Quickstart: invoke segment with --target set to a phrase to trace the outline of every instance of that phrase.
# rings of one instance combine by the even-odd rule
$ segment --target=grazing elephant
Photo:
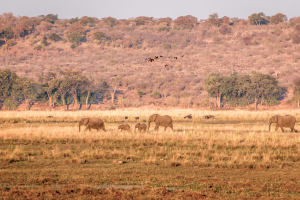
[[[269,121],[269,130],[270,132],[271,125],[272,123],[276,123],[276,127],[275,131],[277,131],[279,127],[281,128],[282,132],[284,132],[283,127],[286,127],[291,128],[291,132],[295,131],[296,133],[297,131],[294,127],[296,121],[295,117],[288,115],[283,116],[277,115],[274,116],[272,116]]]
[[[101,119],[97,118],[82,118],[79,123],[79,133],[80,131],[80,127],[83,125],[87,126],[86,127],[84,131],[93,129],[97,129],[98,132],[99,129],[103,129],[101,130],[106,131],[105,128],[104,123]]]
[[[185,115],[184,120],[185,118],[192,119],[192,114],[190,114],[186,116]]]
[[[139,123],[135,125],[135,131],[137,127],[138,129],[139,132],[144,131],[145,133],[147,129],[147,125],[145,124],[141,124]]]
[[[130,131],[130,126],[127,124],[123,124],[118,126],[118,130],[121,129],[121,131],[124,130]]]
[[[165,127],[164,132],[169,126],[174,132],[173,128],[173,124],[172,119],[171,117],[167,115],[161,116],[157,114],[154,114],[150,116],[148,122],[148,130],[149,132],[150,124],[151,122],[155,122],[156,125],[155,130],[158,131],[159,127],[159,126],[163,126]]]

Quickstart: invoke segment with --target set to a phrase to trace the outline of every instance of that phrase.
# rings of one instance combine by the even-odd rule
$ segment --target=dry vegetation
[[[255,71],[271,75],[277,78],[280,86],[290,91],[291,86],[299,73],[299,45],[297,40],[299,33],[299,18],[286,22],[257,26],[251,25],[245,20],[232,19],[232,26],[228,26],[230,20],[224,21],[220,28],[208,22],[194,21],[192,25],[178,20],[145,18],[141,17],[134,19],[123,20],[107,19],[94,19],[92,25],[86,22],[86,17],[81,19],[65,20],[58,19],[53,24],[48,22],[46,17],[33,18],[39,22],[32,30],[23,36],[12,38],[13,46],[2,43],[0,59],[0,70],[7,68],[15,72],[21,77],[31,77],[37,81],[39,76],[44,76],[47,72],[70,68],[82,70],[85,76],[91,75],[95,78],[109,80],[113,77],[118,77],[122,78],[121,84],[116,93],[117,101],[116,105],[122,107],[135,107],[143,105],[154,104],[159,106],[166,105],[187,107],[196,106],[204,107],[209,105],[207,93],[203,89],[203,81],[210,72],[219,72],[224,75],[229,75],[235,72],[242,74],[247,74]],[[81,33],[82,38],[75,49],[70,48],[71,43],[67,36],[74,32]],[[9,24],[13,27],[19,27],[18,22],[26,19],[17,18],[12,22],[14,16],[8,20],[2,15],[3,26]],[[93,35],[99,31],[105,35],[99,40]],[[53,42],[49,38],[54,33],[61,38]],[[152,63],[147,61],[149,57],[153,57],[163,55]],[[42,41],[46,38],[48,42],[48,46],[43,46]],[[137,89],[143,91],[144,95],[137,95]],[[150,96],[157,91],[160,95]],[[39,45],[42,49],[35,49]],[[172,59],[175,55],[179,59]]]
[[[218,111],[164,110],[157,111],[149,110],[138,111],[118,110],[117,111],[39,112],[30,111],[26,112],[1,112],[0,157],[1,162],[0,191],[3,197],[9,198],[30,196],[40,198],[57,198],[63,196],[67,198],[82,197],[109,198],[114,199],[167,198],[171,199],[178,198],[188,199],[211,198],[299,198],[299,183],[300,139],[297,133],[274,131],[274,124],[271,132],[267,132],[269,117],[275,114],[287,114],[294,115],[299,122],[299,111],[295,110],[291,111],[287,110],[266,112],[234,111]],[[161,114],[169,114],[174,119],[174,132],[166,131],[153,132],[154,124],[150,127],[150,132],[143,133],[133,132],[134,126],[137,122],[143,122],[153,112]],[[100,117],[105,123],[107,131],[78,132],[78,122],[81,117]],[[124,119],[125,114],[129,119],[125,122],[131,125],[131,132],[118,132],[117,128]],[[123,189],[105,189],[106,184],[114,184]],[[206,114],[217,116],[213,119],[203,119]],[[193,120],[182,118],[188,114],[193,114]],[[48,119],[49,114],[54,117]],[[136,116],[141,118],[135,121]],[[297,123],[295,128],[300,129]],[[132,184],[137,187],[131,188]]]

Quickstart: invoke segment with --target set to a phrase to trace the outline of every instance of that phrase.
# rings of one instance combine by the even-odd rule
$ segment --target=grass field
[[[258,112],[244,111],[233,111],[151,110],[118,110],[116,111],[87,111],[69,112],[59,111],[43,112],[39,111],[9,112],[1,112],[0,123],[0,192],[4,199],[8,199],[32,197],[39,199],[97,198],[108,199],[165,199],[236,198],[279,198],[298,199],[300,195],[300,140],[299,133],[291,133],[289,129],[285,129],[285,134],[280,131],[274,132],[275,124],[268,133],[268,119],[273,115],[277,114],[284,115],[289,114],[295,116],[299,122],[300,110],[262,111]],[[149,132],[143,133],[134,132],[134,125],[138,122],[145,123],[152,113],[167,114],[174,119],[174,133],[168,129],[164,133],[162,126],[158,132],[153,131],[155,124],[151,125]],[[99,117],[105,122],[106,132],[93,130],[89,132],[78,131],[78,121],[84,117]],[[118,132],[117,128],[123,121],[131,126],[131,132]],[[215,119],[203,119],[207,114],[216,115]],[[186,114],[193,114],[193,120],[183,119]],[[114,184],[118,189],[106,186]],[[124,119],[125,115],[129,117],[128,122]],[[298,121],[295,128],[300,130]],[[135,121],[136,116],[141,118]]]

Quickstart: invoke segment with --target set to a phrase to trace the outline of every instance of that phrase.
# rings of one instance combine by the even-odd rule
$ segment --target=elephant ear
[[[90,119],[85,119],[84,124],[84,125],[88,124],[89,120]]]
[[[153,118],[154,123],[157,118],[158,114],[154,114],[153,117]]]
[[[278,121],[278,115],[275,115],[274,117],[276,124]]]

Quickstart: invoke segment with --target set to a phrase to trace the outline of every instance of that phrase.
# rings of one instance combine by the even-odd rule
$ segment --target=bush
[[[298,34],[294,34],[292,37],[292,42],[296,44],[299,44],[300,42],[300,36]]]
[[[48,43],[46,39],[43,39],[41,43],[43,46],[48,46]]]
[[[165,26],[160,26],[160,28],[159,26],[157,30],[160,31],[169,31],[171,29],[169,27]]]
[[[251,44],[252,38],[253,37],[246,37],[242,38],[243,43],[246,45],[247,45]]]
[[[219,30],[219,31],[222,35],[231,34],[231,28],[227,25],[223,25]]]
[[[16,109],[18,105],[18,102],[10,97],[7,97],[4,102],[4,106],[9,109],[11,110],[12,109]]]
[[[163,49],[171,49],[171,45],[167,43],[164,43],[163,45]]]
[[[40,50],[44,47],[41,45],[36,45],[34,48],[34,50]]]
[[[139,95],[141,95],[146,94],[144,92],[139,89],[137,89],[137,94]]]
[[[49,39],[52,41],[58,41],[60,37],[60,36],[54,33],[53,33],[49,35]]]
[[[158,92],[154,92],[150,94],[150,98],[151,97],[155,99],[162,97],[160,96],[162,95]]]
[[[100,31],[96,31],[98,32],[94,32],[93,35],[94,40],[102,40],[100,39],[105,38],[106,35],[104,35],[106,34]]]
[[[74,49],[78,46],[76,44],[72,44],[70,47],[73,49]]]

